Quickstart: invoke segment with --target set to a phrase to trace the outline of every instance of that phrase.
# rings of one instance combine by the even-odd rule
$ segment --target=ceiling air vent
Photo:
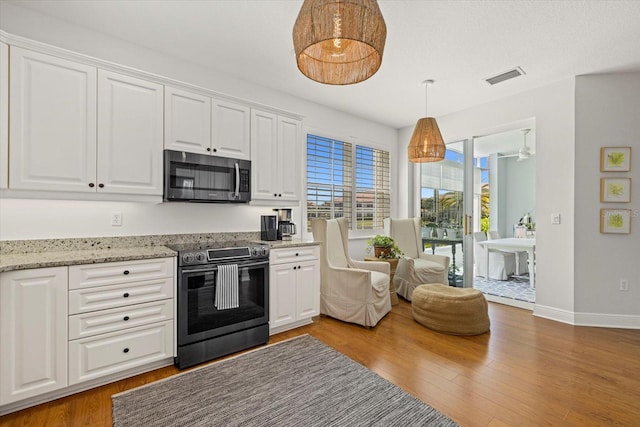
[[[485,81],[491,85],[495,85],[495,84],[526,74],[519,66],[513,69],[492,77],[486,78]]]

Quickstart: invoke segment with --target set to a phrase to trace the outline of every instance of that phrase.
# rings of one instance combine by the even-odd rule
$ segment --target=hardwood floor
[[[533,317],[531,312],[490,302],[491,332],[480,336],[460,337],[436,333],[417,324],[412,318],[410,304],[402,300],[374,329],[367,329],[325,317],[318,318],[314,324],[271,337],[270,343],[307,333],[354,359],[450,417],[463,426],[530,426],[551,425],[574,426],[638,426],[640,422],[640,330],[631,330],[577,327]],[[168,367],[1,417],[0,426],[111,426],[111,395],[177,373],[176,368]]]

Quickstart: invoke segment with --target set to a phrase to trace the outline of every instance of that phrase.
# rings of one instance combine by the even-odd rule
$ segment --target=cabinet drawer
[[[166,321],[123,331],[101,335],[69,342],[69,385],[112,374],[173,356],[173,321]]]
[[[173,318],[173,299],[170,299],[161,301],[141,304],[75,315],[69,317],[69,340],[84,338],[104,333],[122,330],[144,325],[168,320]]]
[[[305,246],[301,247],[297,247],[277,249],[270,250],[270,264],[276,264],[311,260],[315,260],[319,259],[319,246]]]
[[[174,278],[164,278],[161,279],[92,288],[74,290],[69,292],[69,315],[120,307],[141,303],[173,298]]]
[[[162,258],[156,259],[83,265],[75,265],[69,267],[69,289],[76,289],[123,283],[169,277],[174,275],[174,258]]]

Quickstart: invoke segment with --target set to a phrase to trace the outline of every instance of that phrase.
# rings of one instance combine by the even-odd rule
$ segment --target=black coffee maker
[[[295,224],[291,222],[292,214],[292,209],[274,209],[277,214],[278,218],[277,237],[278,240],[292,240],[292,236],[296,234],[296,228]]]

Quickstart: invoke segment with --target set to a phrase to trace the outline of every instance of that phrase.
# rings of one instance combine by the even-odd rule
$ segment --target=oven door
[[[228,264],[236,264],[238,271],[238,308],[217,309],[216,305],[216,288],[218,284],[218,266],[214,264],[180,268],[178,280],[178,345],[184,345],[223,335],[264,324],[268,324],[269,266],[269,260],[246,260]]]

